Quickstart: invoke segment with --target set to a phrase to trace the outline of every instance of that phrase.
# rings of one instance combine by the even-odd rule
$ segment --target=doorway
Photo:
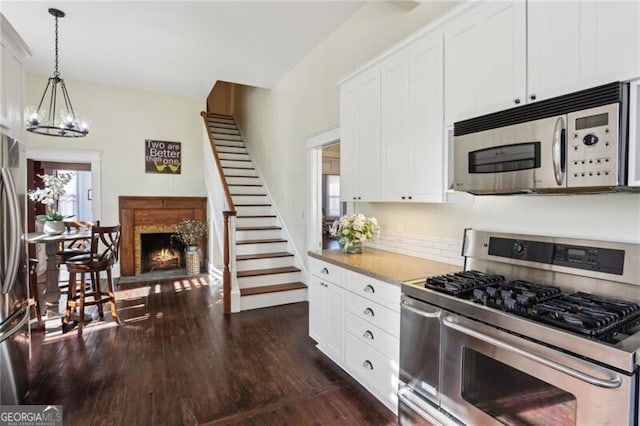
[[[45,174],[57,176],[68,173],[72,176],[70,181],[65,186],[65,194],[62,195],[58,203],[58,210],[64,216],[71,217],[75,220],[84,221],[93,221],[94,219],[92,200],[93,196],[91,165],[90,163],[68,163],[45,161],[34,161],[34,183],[38,174]]]
[[[331,225],[344,214],[343,202],[341,202],[340,183],[340,142],[322,147],[322,215],[322,249],[334,249],[339,248],[338,242],[330,233]]]

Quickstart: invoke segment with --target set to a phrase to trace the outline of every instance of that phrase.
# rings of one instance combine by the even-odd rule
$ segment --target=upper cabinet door
[[[488,3],[473,9],[465,16],[458,19],[445,31],[445,91],[447,95],[445,101],[445,124],[474,116],[507,108],[523,103],[526,92],[526,3],[522,1],[506,2],[501,1]]]
[[[8,129],[9,127],[8,111],[7,98],[7,81],[6,58],[7,51],[4,40],[0,37],[0,129]]]
[[[380,120],[381,116],[380,85],[380,70],[377,68],[362,76],[359,82],[359,89],[360,113],[358,121],[358,177],[359,192],[358,200],[367,201],[378,201],[380,197],[381,137]],[[351,166],[348,162],[341,170]]]
[[[408,134],[409,102],[409,87],[408,56],[407,51],[403,50],[394,55],[381,65],[381,143],[382,175],[381,183],[382,187],[381,200],[386,201],[399,201],[407,198],[407,166],[406,162],[409,148]]]
[[[341,177],[341,199],[344,201],[354,201],[358,195],[358,127],[359,105],[358,92],[355,84],[341,86],[340,101],[340,110],[341,122],[340,127],[341,147],[340,175]]]
[[[529,59],[528,66],[529,78],[528,101],[539,100],[610,82],[624,80],[640,76],[640,1],[581,0],[548,2],[534,1],[528,3],[528,47]]]
[[[407,161],[408,191],[411,201],[432,202],[442,201],[444,168],[443,151],[443,98],[444,92],[443,69],[443,42],[442,35],[436,35],[420,40],[410,47],[409,56],[409,85],[411,89],[409,97],[409,139],[410,147],[408,151]]]

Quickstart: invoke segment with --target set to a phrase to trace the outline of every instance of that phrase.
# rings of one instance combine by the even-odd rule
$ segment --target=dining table
[[[60,297],[59,282],[59,271],[56,262],[56,255],[61,244],[76,240],[90,239],[92,235],[91,229],[83,229],[85,228],[54,235],[41,232],[33,232],[25,234],[25,241],[31,244],[44,244],[46,248],[47,263],[46,274],[46,286],[40,300],[45,300],[44,306],[37,306],[41,313],[45,314],[44,309],[46,309],[46,318],[49,320],[53,318],[61,318],[61,314],[59,310],[59,301]]]

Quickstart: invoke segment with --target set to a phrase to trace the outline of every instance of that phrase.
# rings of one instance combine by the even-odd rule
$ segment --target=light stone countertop
[[[402,254],[371,248],[364,247],[362,254],[344,254],[341,249],[323,250],[312,250],[308,252],[309,256],[380,280],[399,285],[407,281],[455,272],[463,270],[462,266],[439,262]]]

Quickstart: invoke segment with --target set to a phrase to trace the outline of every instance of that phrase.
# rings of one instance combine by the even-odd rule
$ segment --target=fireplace
[[[177,242],[173,242],[174,253],[167,251],[156,254],[156,262],[155,266],[149,266],[148,254],[143,253],[143,240],[147,239],[149,234],[163,234],[162,238],[169,238],[174,231],[173,225],[183,219],[194,219],[206,221],[206,197],[170,197],[120,196],[119,200],[120,208],[120,221],[122,225],[120,271],[122,276],[128,276],[139,275],[148,271],[152,267],[154,272],[164,270],[177,262],[173,257],[180,256],[180,262],[184,268],[184,250],[182,246],[176,247]],[[207,244],[206,240],[201,243],[200,248],[202,253],[207,253]],[[159,269],[161,265],[164,269]]]
[[[172,237],[172,233],[148,233],[140,235],[141,243],[141,258],[140,263],[141,269],[141,273],[179,269],[185,267],[184,257],[183,255],[185,247],[183,243]]]

